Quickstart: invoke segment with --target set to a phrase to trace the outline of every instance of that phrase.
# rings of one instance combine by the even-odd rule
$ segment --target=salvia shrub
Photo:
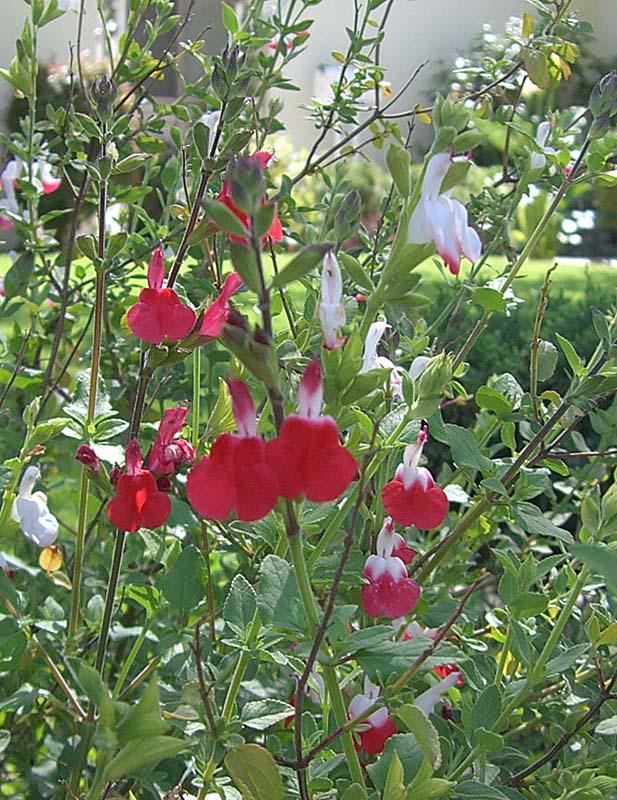
[[[592,189],[610,171],[617,147],[617,75],[600,77],[584,110],[555,109],[529,133],[517,125],[518,98],[526,85],[548,94],[576,68],[578,19],[570,2],[539,2],[511,29],[508,56],[488,63],[471,92],[399,109],[414,81],[392,88],[379,58],[394,0],[358,1],[330,97],[309,104],[316,139],[295,170],[274,171],[289,63],[311,44],[312,17],[322,13],[319,0],[245,3],[241,12],[221,3],[229,43],[213,56],[185,37],[193,2],[183,18],[167,0],[130,0],[125,30],[100,76],[90,82],[75,49],[67,103],[40,107],[37,45],[41,30],[62,14],[74,14],[78,31],[86,24],[83,0],[26,0],[28,15],[11,63],[0,72],[21,100],[25,115],[4,143],[0,227],[17,243],[2,294],[2,486],[0,574],[0,795],[15,798],[188,798],[428,800],[432,798],[588,798],[616,796],[617,490],[614,482],[617,378],[615,312],[585,307],[586,353],[547,323],[552,273],[535,295],[523,370],[502,357],[492,375],[476,376],[484,348],[498,348],[499,319],[517,325],[516,283],[563,200],[579,185]],[[377,217],[368,215],[347,166],[364,157],[369,143],[382,148],[390,177]],[[502,129],[501,176],[469,195],[474,149],[484,139],[480,122],[493,112]],[[509,240],[516,209],[540,187],[549,200],[524,243]],[[176,103],[155,98],[156,81],[175,71],[181,86]],[[418,127],[432,125],[432,143],[420,164],[410,164]],[[62,187],[71,197],[67,207],[44,213],[41,201]],[[298,201],[311,175],[325,188],[313,207]],[[186,58],[199,65],[199,77],[188,83],[180,68]],[[427,266],[441,274],[444,289],[420,278]],[[61,214],[69,234],[61,246],[52,233]],[[92,228],[83,227],[84,208],[96,209]],[[110,42],[105,5],[100,4],[104,40]]]

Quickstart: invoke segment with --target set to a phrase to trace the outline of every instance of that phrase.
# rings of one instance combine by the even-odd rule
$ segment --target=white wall
[[[468,48],[484,22],[488,22],[497,30],[503,30],[506,21],[511,15],[521,16],[524,11],[534,11],[524,0],[395,0],[386,30],[387,34],[382,47],[382,62],[387,68],[394,93],[423,61],[429,62],[394,110],[410,109],[423,98],[423,92],[432,86],[432,75],[444,67],[452,64],[456,55]],[[307,145],[313,138],[312,128],[299,104],[309,104],[312,92],[314,74],[320,65],[332,63],[331,50],[346,51],[347,39],[344,27],[352,24],[353,0],[323,0],[321,5],[312,10],[315,22],[311,30],[310,44],[305,52],[289,65],[287,73],[302,91],[284,94],[286,105],[284,116],[296,144]],[[608,56],[617,53],[617,0],[574,0],[571,8],[580,10],[580,16],[593,24],[596,31],[599,55]]]

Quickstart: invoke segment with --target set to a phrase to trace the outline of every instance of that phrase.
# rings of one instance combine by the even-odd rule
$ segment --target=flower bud
[[[337,241],[342,242],[351,237],[357,229],[360,223],[361,197],[359,191],[354,189],[347,193],[343,199],[336,214],[334,222],[334,230]]]
[[[231,165],[229,176],[231,200],[240,210],[250,216],[255,215],[261,206],[265,191],[265,184],[262,167],[258,160],[244,155]]]
[[[112,116],[116,97],[116,89],[114,83],[107,76],[103,75],[94,81],[91,94],[100,120],[105,123],[110,120]]]
[[[589,103],[589,107],[594,117],[597,118],[606,114],[610,116],[617,114],[617,70],[613,69],[599,80],[594,87],[591,93]]]
[[[421,374],[417,383],[417,398],[412,408],[415,418],[429,417],[438,409],[442,391],[452,378],[452,367],[450,357],[443,353],[432,359]]]
[[[112,469],[109,474],[109,478],[110,482],[113,486],[116,486],[121,475],[122,475],[122,471],[118,465],[115,465]]]
[[[75,458],[87,468],[95,472],[99,470],[100,466],[100,461],[94,450],[90,445],[84,443],[79,446],[75,454]]]
[[[157,478],[156,484],[157,482],[157,487],[159,491],[167,493],[171,492],[172,486],[171,482],[169,478],[165,476]]]

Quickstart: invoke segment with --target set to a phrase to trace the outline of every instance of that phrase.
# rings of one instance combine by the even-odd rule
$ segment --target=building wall
[[[457,54],[468,48],[483,24],[487,22],[501,30],[509,16],[531,9],[524,0],[395,0],[382,49],[382,62],[389,68],[388,77],[395,91],[423,61],[429,62],[397,106],[397,110],[404,110],[421,101],[427,89],[431,87],[434,73],[452,62]],[[309,45],[304,53],[290,64],[286,73],[300,88],[299,92],[286,92],[284,117],[295,145],[307,145],[312,140],[312,128],[300,106],[309,103],[313,92],[315,75],[320,66],[332,63],[331,50],[346,50],[345,25],[352,24],[353,0],[323,0],[321,5],[309,10],[315,20]],[[598,54],[606,57],[617,54],[617,0],[574,0],[573,8],[580,10],[581,17],[592,22],[596,31]],[[76,41],[77,14],[69,12],[42,30],[40,52],[42,61],[57,60],[68,61],[70,41]],[[196,36],[205,28],[206,49],[211,52],[224,44],[224,34],[220,20],[220,0],[197,0],[190,35]],[[19,34],[28,9],[23,0],[0,0],[4,12],[0,35],[0,66],[6,66],[14,55],[14,40]],[[96,0],[86,0],[86,18],[84,26],[83,47],[96,55],[100,46]],[[0,116],[12,89],[5,82],[0,81]],[[177,0],[181,12],[188,0]]]

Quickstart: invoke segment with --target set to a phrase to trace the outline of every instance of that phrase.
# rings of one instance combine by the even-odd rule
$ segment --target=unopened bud
[[[229,173],[229,179],[232,201],[240,210],[250,216],[255,215],[261,206],[265,191],[265,184],[262,167],[258,159],[244,156],[231,165]]]
[[[122,470],[116,464],[112,469],[109,474],[109,478],[110,482],[113,486],[116,486],[122,473]]]
[[[75,458],[87,468],[95,472],[99,470],[100,466],[100,461],[94,450],[90,445],[83,443],[77,449],[75,456]]]
[[[359,226],[360,222],[361,198],[360,193],[354,189],[347,193],[343,199],[336,214],[334,222],[334,231],[338,242],[342,242],[351,237],[355,232]]]
[[[606,114],[610,117],[617,114],[617,70],[613,69],[599,80],[594,87],[591,93],[589,103],[589,107],[593,115],[596,119]]]
[[[167,493],[171,492],[172,486],[170,479],[164,476],[158,478],[156,482],[157,483],[157,487],[159,491]]]
[[[438,408],[443,390],[452,378],[452,367],[450,358],[444,353],[432,358],[420,375],[417,385],[417,397],[412,409],[415,418],[430,417]]]
[[[112,118],[116,95],[116,89],[114,83],[107,76],[103,75],[94,81],[92,88],[92,95],[99,118],[103,122],[107,122]]]

